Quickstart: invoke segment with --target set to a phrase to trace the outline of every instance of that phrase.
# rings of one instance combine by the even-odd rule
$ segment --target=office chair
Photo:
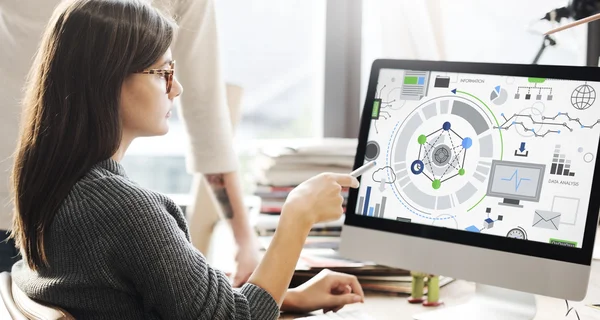
[[[12,286],[10,272],[2,272],[0,275],[0,296],[3,302],[0,306],[0,319],[26,320],[27,319],[19,310],[14,301],[11,288]]]
[[[63,309],[42,304],[31,299],[13,283],[10,272],[2,272],[0,275],[0,296],[2,300],[2,304],[0,304],[0,319],[26,320],[74,320],[75,318]]]

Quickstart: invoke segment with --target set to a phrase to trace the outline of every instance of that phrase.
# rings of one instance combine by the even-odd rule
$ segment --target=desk
[[[362,310],[372,315],[375,319],[412,320],[413,315],[434,309],[422,307],[420,304],[414,305],[408,303],[405,296],[390,296],[371,294],[366,296],[364,304],[347,305],[343,310]],[[219,236],[219,241],[213,241],[208,257],[212,265],[220,269],[232,270],[235,244],[230,229],[223,223],[219,223],[215,230],[215,235]],[[569,301],[569,306],[575,308],[582,320],[600,320],[600,311],[586,306],[585,304],[600,303],[600,260],[593,260],[589,288],[585,299],[581,302],[575,302]],[[536,297],[538,311],[535,320],[577,320],[576,315],[572,312],[565,318],[567,310],[564,300],[540,296]],[[475,284],[461,280],[457,280],[441,288],[440,295],[446,306],[451,306],[467,302],[475,292]],[[293,319],[307,315],[299,315],[283,314],[280,319]],[[211,254],[218,251],[218,255]]]
[[[362,310],[372,315],[375,319],[412,320],[412,315],[418,314],[430,310],[435,310],[435,308],[425,308],[419,304],[415,305],[409,304],[403,296],[395,297],[371,294],[366,296],[364,304],[350,305],[341,310]],[[575,308],[580,316],[581,320],[600,320],[600,311],[586,306],[586,304],[596,303],[600,303],[600,261],[594,260],[592,267],[590,283],[587,296],[582,302],[573,302],[569,301],[569,306]],[[538,308],[538,312],[535,318],[540,320],[567,319],[577,319],[576,315],[572,312],[568,317],[565,317],[567,310],[564,300],[556,299],[543,296],[536,296],[536,300]],[[446,306],[451,306],[467,302],[474,293],[475,289],[475,284],[461,280],[457,280],[441,288],[440,295]],[[302,316],[296,315],[283,314],[280,319],[293,319]]]

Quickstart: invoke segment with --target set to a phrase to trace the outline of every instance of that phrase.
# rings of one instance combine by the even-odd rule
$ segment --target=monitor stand
[[[520,201],[515,199],[504,198],[503,201],[498,203],[499,205],[510,206],[514,207],[523,208],[523,205],[520,205]]]
[[[422,313],[414,316],[414,319],[420,320],[462,319],[461,320],[473,319],[498,320],[532,320],[537,312],[535,296],[532,294],[496,287],[486,285],[476,284],[476,289],[474,297],[469,301],[461,305],[449,307],[440,306],[438,310]]]

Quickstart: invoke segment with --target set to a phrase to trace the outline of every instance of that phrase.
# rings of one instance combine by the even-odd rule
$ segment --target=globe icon
[[[585,84],[577,87],[573,92],[571,98],[571,102],[573,107],[578,110],[584,110],[588,108],[595,102],[596,94],[594,88],[589,85]]]

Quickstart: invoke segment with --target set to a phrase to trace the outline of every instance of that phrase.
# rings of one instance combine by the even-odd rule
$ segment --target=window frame
[[[328,0],[326,10],[325,64],[325,71],[323,115],[323,137],[358,138],[360,119],[360,112],[362,104],[360,95],[361,91],[362,39],[362,17],[363,1]]]

